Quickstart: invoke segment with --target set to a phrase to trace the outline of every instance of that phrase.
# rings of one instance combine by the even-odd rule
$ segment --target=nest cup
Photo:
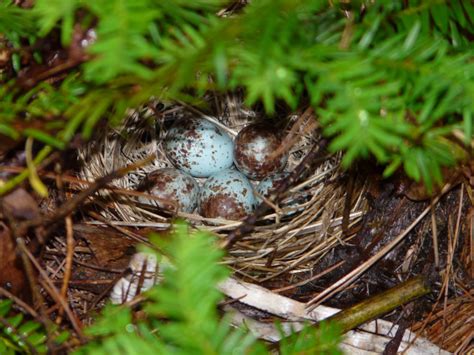
[[[223,238],[243,222],[205,218],[195,212],[191,214],[163,212],[152,205],[143,204],[141,198],[134,193],[147,174],[159,168],[172,167],[164,152],[162,144],[169,126],[177,119],[197,117],[211,121],[234,138],[240,130],[261,115],[244,107],[239,97],[229,95],[224,98],[218,97],[208,97],[209,105],[213,111],[213,115],[206,115],[187,105],[171,104],[155,109],[146,108],[131,112],[122,126],[99,131],[91,142],[78,152],[81,163],[80,179],[91,181],[145,158],[156,155],[152,162],[113,182],[116,191],[102,191],[94,200],[102,216],[113,225],[167,229],[171,217],[178,216],[185,219],[194,226],[209,230]],[[339,179],[342,173],[339,156],[329,156],[305,177],[285,192],[278,204],[270,203],[271,210],[259,220],[254,230],[232,247],[225,260],[236,272],[247,279],[260,282],[272,279],[282,275],[299,276],[310,274],[320,259],[334,247],[344,242],[342,227],[345,198],[345,179]],[[308,130],[312,117],[302,121],[299,114],[283,114],[277,123],[287,138],[282,142],[290,152],[285,171],[291,173],[318,141],[319,137],[313,128]],[[366,208],[362,186],[358,186],[351,202],[349,227],[359,221]],[[201,185],[205,179],[196,179]],[[101,223],[96,220],[89,223]],[[254,187],[259,183],[253,181]]]

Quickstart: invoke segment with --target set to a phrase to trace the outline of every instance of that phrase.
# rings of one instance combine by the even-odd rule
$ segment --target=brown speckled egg
[[[231,220],[239,220],[252,212],[255,204],[255,199],[252,186],[246,177],[241,173],[235,170],[227,169],[216,174],[208,178],[201,189],[199,206],[200,214],[205,217],[211,218],[215,218],[219,217]]]
[[[154,200],[141,197],[140,200],[142,203],[151,204],[163,209],[172,211],[177,210],[183,212],[191,213],[197,205],[199,194],[199,186],[195,180],[189,175],[173,168],[162,168],[149,173],[139,187],[139,190],[146,192],[161,199],[162,200]]]
[[[174,123],[168,132],[167,137],[163,145],[167,156],[174,166],[195,177],[208,177],[215,173],[233,166],[233,143],[232,139],[228,134],[212,123],[204,119],[196,118],[190,119],[181,119]]]
[[[237,136],[234,143],[234,160],[236,167],[249,178],[259,180],[276,173],[282,170],[285,166],[289,156],[285,150],[275,155],[275,153],[280,147],[282,138],[278,131],[267,124],[263,123],[256,123],[248,126],[241,130]]]

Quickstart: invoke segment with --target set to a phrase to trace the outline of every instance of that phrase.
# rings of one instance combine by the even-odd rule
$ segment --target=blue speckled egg
[[[215,218],[219,217],[231,220],[240,220],[252,212],[255,204],[255,199],[252,186],[248,179],[241,173],[235,170],[227,169],[216,174],[208,178],[201,189],[199,205],[200,214],[205,217],[211,218]]]
[[[196,118],[190,119],[182,119],[175,122],[168,132],[167,137],[164,143],[164,148],[167,156],[174,166],[186,172],[195,177],[208,177],[220,171],[231,167],[233,163],[233,143],[232,139],[228,134],[212,123],[204,119]]]
[[[279,183],[284,180],[288,178],[289,174],[290,173],[284,172],[280,173],[278,173],[270,176],[264,179],[257,185],[256,192],[260,195],[264,197],[269,197],[272,192],[274,192]],[[257,202],[260,203],[261,199],[257,196]]]
[[[163,209],[171,211],[178,211],[190,213],[194,210],[197,205],[199,196],[199,186],[193,177],[185,173],[173,168],[162,168],[149,173],[145,179],[140,185],[139,190],[147,192],[152,195],[161,199],[159,200],[148,199],[144,197],[139,198],[142,203],[151,204]]]

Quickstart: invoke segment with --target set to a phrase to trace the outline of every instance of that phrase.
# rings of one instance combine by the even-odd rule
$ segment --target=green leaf
[[[385,177],[389,177],[401,166],[402,162],[402,161],[401,157],[397,156],[398,157],[393,158],[392,162],[386,167],[383,173],[384,178]]]
[[[140,61],[145,60],[152,60],[159,55],[159,51],[147,37],[148,32],[153,21],[161,16],[157,9],[152,7],[149,0],[100,0],[92,5],[92,9],[100,19],[99,23],[96,29],[98,39],[89,49],[90,53],[96,57],[85,64],[85,72],[87,79],[101,84],[121,74],[128,74],[132,73],[143,79],[151,78],[153,71]]]
[[[26,129],[22,131],[24,136],[33,138],[38,141],[42,142],[47,145],[54,147],[57,149],[63,150],[65,147],[65,143],[59,139],[56,138],[40,130],[32,128],[26,128]]]
[[[0,2],[0,33],[4,34],[9,40],[17,42],[20,36],[25,36],[33,34],[35,28],[33,20],[33,16],[31,16],[31,11],[26,10],[12,4],[12,2],[4,0],[5,1]]]
[[[363,36],[360,41],[358,45],[359,49],[365,49],[369,47],[373,40],[376,34],[382,20],[382,16],[378,15],[375,19],[372,24],[370,28]]]
[[[414,22],[412,27],[406,38],[406,39],[403,45],[404,50],[407,51],[411,49],[414,45],[417,40],[420,33],[421,27],[421,22],[418,20]]]
[[[12,327],[16,328],[20,325],[23,320],[24,316],[20,313],[17,314],[9,318],[8,317],[8,321]]]
[[[18,328],[19,333],[26,337],[41,327],[41,324],[38,323],[33,321],[28,321],[24,323]]]
[[[448,19],[449,14],[446,10],[446,6],[442,5],[433,5],[431,8],[431,14],[436,24],[440,29],[442,33],[446,33],[448,30],[448,23],[449,17]]]
[[[5,317],[10,310],[13,302],[10,300],[0,300],[0,315],[1,317]]]
[[[37,0],[35,3],[34,12],[36,16],[38,16],[38,21],[40,28],[39,36],[44,36],[50,32],[55,27],[58,22],[61,22],[61,41],[64,46],[70,45],[73,30],[75,11],[80,7],[80,0]]]

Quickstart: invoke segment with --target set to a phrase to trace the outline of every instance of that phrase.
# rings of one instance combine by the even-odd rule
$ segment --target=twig
[[[120,232],[129,238],[139,243],[146,244],[144,245],[150,246],[154,246],[148,240],[148,239],[127,229],[115,224],[111,223],[97,213],[92,211],[88,211],[88,214],[92,217],[106,225],[107,225],[116,230]]]
[[[74,243],[72,218],[70,214],[64,218],[66,229],[66,256],[64,268],[64,272],[63,281],[60,293],[62,298],[67,299],[68,286],[72,271],[72,267],[74,250]],[[64,190],[64,186],[62,176],[61,166],[58,162],[55,166],[56,176],[56,183],[58,190],[60,194],[60,201],[63,202],[66,200]],[[58,316],[56,319],[56,323],[59,324],[61,323],[64,310],[60,305],[59,307]]]
[[[355,177],[349,175],[348,180],[348,184],[346,189],[346,193],[344,203],[344,205],[342,223],[342,230],[343,236],[347,236],[350,218],[351,207],[352,203],[352,198],[355,182]]]
[[[439,268],[439,248],[438,243],[437,226],[435,212],[434,204],[433,206],[433,202],[431,199],[431,214],[432,232],[433,246],[434,256],[434,260],[436,268]]]
[[[149,163],[154,159],[154,155],[112,172],[98,179],[87,188],[79,193],[59,207],[56,212],[48,216],[40,216],[21,223],[18,228],[18,233],[23,236],[29,228],[44,225],[48,225],[50,226],[63,219],[74,212],[88,197],[92,195],[104,186],[116,179],[122,177],[131,171]]]
[[[314,145],[310,152],[306,156],[299,165],[295,168],[287,179],[281,181],[276,187],[276,191],[267,198],[275,203],[277,203],[279,199],[286,190],[298,181],[303,178],[304,174],[314,168],[315,168],[315,163],[321,163],[317,158],[325,149],[329,141],[323,138],[318,143]],[[234,244],[247,234],[253,231],[256,223],[260,217],[264,216],[269,209],[269,206],[263,201],[256,209],[253,214],[247,217],[240,226],[239,226],[234,230],[230,232],[227,239],[223,242],[222,247],[229,250]]]
[[[449,281],[451,273],[452,273],[453,261],[460,230],[460,222],[462,213],[464,185],[461,185],[459,201],[459,206],[454,235],[454,238],[449,238],[448,245],[448,249],[447,262],[445,274],[445,279],[443,283],[444,291],[444,310],[446,311],[448,298],[449,285]],[[445,311],[443,314],[443,335],[442,344],[444,344],[445,330],[446,324]]]
[[[67,216],[65,219],[66,231],[66,256],[65,269],[64,273],[63,282],[60,293],[62,298],[67,299],[67,295],[68,285],[71,277],[73,260],[74,248],[73,224],[71,216]],[[60,321],[64,310],[61,306],[59,310],[58,320]]]
[[[63,307],[79,339],[85,340],[82,331],[79,321],[71,310],[67,302],[61,296],[58,291],[55,287],[54,284],[49,278],[45,271],[41,267],[37,261],[27,248],[22,238],[17,238],[17,245],[21,253],[28,258],[38,271],[44,281],[42,283],[43,287],[47,290],[51,297]]]
[[[152,200],[161,201],[169,201],[152,195],[148,193],[132,190],[117,187],[108,185],[100,186],[100,189],[108,190],[115,193],[129,196],[140,197],[145,197]],[[61,181],[71,184],[70,188],[77,190],[83,190],[83,187],[78,185],[82,185],[91,186],[96,182],[77,178],[71,176],[61,175]],[[16,173],[20,173],[24,171],[24,168],[20,167],[10,166],[0,166],[0,172]],[[58,175],[50,172],[38,171],[38,175],[46,179],[56,180]]]
[[[0,295],[4,297],[8,298],[14,302],[17,306],[25,312],[29,313],[32,317],[39,319],[40,317],[38,313],[31,307],[20,299],[8,291],[1,287],[0,288]]]
[[[390,289],[367,299],[326,319],[327,322],[333,322],[337,324],[343,334],[352,329],[357,327],[371,319],[375,319],[387,313],[396,308],[432,291],[426,279],[420,275]]]
[[[219,289],[226,295],[242,303],[278,316],[291,322],[282,323],[286,330],[301,329],[303,321],[320,321],[337,313],[338,309],[324,306],[320,306],[311,311],[306,308],[305,304],[274,293],[260,286],[229,278],[218,285]],[[365,346],[365,350],[370,349],[381,354],[390,336],[390,339],[399,327],[390,322],[382,320],[377,320],[365,324],[359,327],[357,332],[350,332],[344,337],[342,345],[349,348],[353,351]],[[235,323],[244,324],[260,337],[273,342],[280,340],[282,335],[273,325],[260,323],[248,318],[237,317],[241,319],[234,318]],[[409,342],[415,334],[408,330],[403,336],[402,347],[406,348],[410,345],[407,354],[434,353],[449,354],[425,339],[417,339],[412,347]]]

